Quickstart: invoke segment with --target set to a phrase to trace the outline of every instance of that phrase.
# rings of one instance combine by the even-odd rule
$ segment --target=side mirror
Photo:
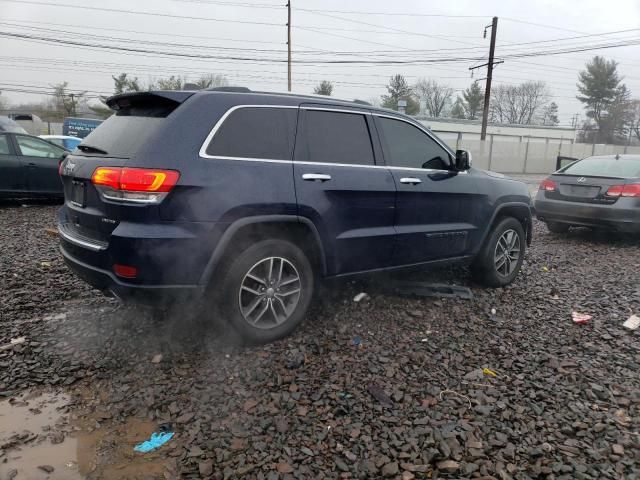
[[[455,166],[456,170],[460,171],[464,171],[469,170],[472,164],[472,157],[471,153],[465,150],[456,150]]]
[[[60,159],[61,161],[65,161],[63,160],[67,158],[66,157],[70,154],[70,152],[66,150],[61,154]]]

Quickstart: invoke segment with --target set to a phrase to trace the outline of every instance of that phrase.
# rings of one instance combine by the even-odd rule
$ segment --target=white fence
[[[502,173],[521,173],[544,174],[555,171],[557,156],[582,158],[593,155],[624,153],[635,154],[640,154],[640,146],[626,146],[620,145],[575,143],[571,140],[548,139],[522,136],[488,135],[486,141],[480,141],[475,134],[473,139],[467,138],[461,133],[433,131],[453,149],[463,149],[471,152],[474,166],[483,169],[491,170]]]

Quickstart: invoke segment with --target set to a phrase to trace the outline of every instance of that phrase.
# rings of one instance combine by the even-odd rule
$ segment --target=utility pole
[[[491,36],[489,58],[488,63],[468,68],[472,71],[475,69],[487,66],[487,72],[483,113],[481,132],[481,140],[485,140],[489,113],[492,74],[494,66],[504,62],[500,61],[494,62],[495,44],[496,40],[498,17],[493,17],[492,24],[485,27],[484,34],[486,39],[486,32],[487,28],[491,28]]]
[[[70,93],[71,101],[71,115],[76,115],[75,108],[75,104],[74,95],[75,97],[74,93]]]
[[[287,34],[288,56],[288,90],[290,93],[292,86],[292,82],[291,59],[291,0],[288,0],[287,5],[288,18],[287,23]]]

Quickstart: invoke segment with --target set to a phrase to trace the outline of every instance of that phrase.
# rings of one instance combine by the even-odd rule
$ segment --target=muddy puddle
[[[96,429],[96,420],[90,416],[81,418],[71,412],[71,398],[67,395],[48,392],[23,394],[0,402],[0,479],[31,480],[121,479],[164,478],[165,463],[159,451],[146,454],[135,453],[132,448],[140,442],[146,440],[157,427],[155,423],[133,418],[115,425],[102,425]]]

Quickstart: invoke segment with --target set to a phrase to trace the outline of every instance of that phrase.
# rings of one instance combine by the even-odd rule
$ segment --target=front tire
[[[503,219],[494,227],[472,266],[472,273],[474,280],[481,284],[491,287],[500,287],[510,284],[516,277],[523,262],[526,245],[526,237],[521,223],[513,217],[508,217]]]
[[[248,344],[261,344],[271,342],[284,337],[291,333],[303,320],[313,295],[314,285],[314,278],[312,266],[304,252],[297,246],[285,240],[274,239],[261,241],[244,250],[228,263],[216,280],[213,289],[219,293],[215,296],[222,317],[240,336]]]

